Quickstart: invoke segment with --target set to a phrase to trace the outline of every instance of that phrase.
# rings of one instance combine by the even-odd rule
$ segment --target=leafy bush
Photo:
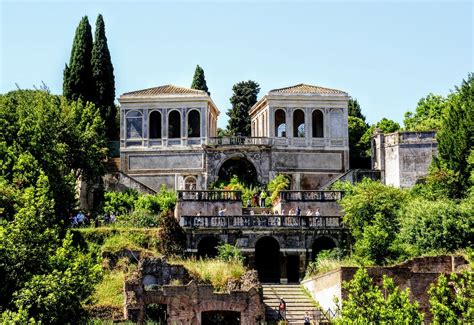
[[[106,192],[104,195],[104,203],[103,211],[110,214],[113,213],[119,215],[124,215],[130,213],[134,209],[135,203],[138,197],[138,192],[132,189],[128,189],[123,192]]]
[[[349,266],[361,266],[358,262],[352,258],[347,256],[344,256],[344,252],[339,248],[333,248],[335,249],[324,250],[320,252],[317,256],[313,262],[309,262],[306,272],[305,277],[309,277],[324,273],[336,269],[340,267]]]
[[[159,250],[163,255],[168,256],[182,256],[186,247],[186,235],[183,229],[178,222],[171,213],[167,213],[169,214],[164,215],[162,225],[158,232],[159,242]]]
[[[343,283],[343,287],[348,291],[347,299],[342,302],[342,306],[341,317],[336,319],[336,324],[423,324],[423,314],[419,312],[418,301],[410,302],[410,289],[400,291],[391,278],[383,276],[382,292],[373,282],[366,269],[360,268],[356,273],[351,281]]]
[[[272,192],[271,193],[270,199],[270,203],[274,203],[278,201],[280,191],[289,189],[288,188],[290,182],[288,178],[281,174],[277,174],[277,176],[270,181],[267,186],[268,191]]]
[[[236,247],[232,245],[226,243],[226,244],[219,245],[217,248],[218,252],[218,258],[223,261],[226,262],[238,262],[243,263],[244,259],[244,257],[241,251]]]

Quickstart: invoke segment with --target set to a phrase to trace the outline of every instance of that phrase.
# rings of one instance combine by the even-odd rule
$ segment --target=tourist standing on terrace
[[[260,194],[260,207],[265,207],[265,200],[267,196],[267,195],[266,191],[262,190],[262,192]]]

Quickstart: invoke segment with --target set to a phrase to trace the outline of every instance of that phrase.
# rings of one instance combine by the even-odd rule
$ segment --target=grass
[[[310,278],[310,277],[325,273],[341,267],[357,267],[361,265],[358,262],[348,257],[340,259],[328,257],[329,258],[318,258],[317,261],[310,262],[307,268],[305,278]]]
[[[168,261],[172,264],[179,264],[184,266],[188,271],[192,277],[202,283],[211,284],[216,292],[224,292],[229,281],[233,279],[240,279],[247,270],[242,263],[237,261],[227,262],[217,259],[176,259]]]
[[[94,294],[94,298],[96,301],[96,305],[108,305],[122,307],[124,302],[123,286],[125,277],[125,273],[120,270],[113,270],[105,274],[103,279],[101,283],[96,286],[96,291]]]

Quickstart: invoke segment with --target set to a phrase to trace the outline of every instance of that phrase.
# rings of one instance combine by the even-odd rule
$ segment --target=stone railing
[[[281,202],[287,201],[302,201],[319,202],[332,201],[336,201],[341,199],[343,195],[343,191],[280,191],[280,198]]]
[[[210,145],[219,145],[240,146],[263,145],[269,146],[273,144],[273,139],[266,137],[245,137],[236,136],[232,137],[209,137],[207,144]]]
[[[179,190],[177,192],[179,201],[241,201],[241,191],[212,190]]]
[[[185,228],[293,228],[308,228],[317,229],[340,228],[344,228],[341,216],[326,216],[322,217],[310,216],[269,215],[242,215],[240,216],[182,216],[180,219],[181,226]]]

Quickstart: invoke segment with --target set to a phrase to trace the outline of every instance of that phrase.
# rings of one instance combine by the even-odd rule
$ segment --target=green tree
[[[453,252],[458,249],[474,246],[474,205],[472,200],[466,200],[460,203],[445,199],[438,198],[434,201],[417,197],[409,200],[403,205],[399,213],[400,217],[401,227],[399,238],[402,245],[404,245],[411,256],[417,256],[431,252]]]
[[[210,96],[211,94],[208,90],[207,84],[205,79],[204,70],[198,65],[197,64],[194,74],[192,84],[190,88],[204,91]]]
[[[410,301],[410,293],[409,288],[401,292],[395,284],[392,279],[384,275],[382,283],[383,294],[379,287],[375,286],[366,269],[360,268],[355,274],[351,281],[343,283],[343,287],[347,290],[347,299],[342,301],[342,306],[341,317],[336,319],[336,324],[422,324],[424,316],[420,313],[418,303]]]
[[[467,80],[463,80],[461,86],[456,88],[456,93],[451,95],[446,105],[446,113],[443,117],[441,125],[441,129],[437,134],[439,160],[435,160],[435,164],[455,174],[455,178],[453,191],[453,197],[458,198],[465,196],[472,185],[470,179],[474,165],[469,162],[469,157],[472,153],[474,146],[474,74],[470,74]]]
[[[350,164],[351,168],[370,168],[370,156],[367,154],[370,149],[369,142],[360,141],[369,128],[367,124],[364,120],[358,117],[350,116],[348,118],[349,144],[349,150]]]
[[[0,142],[1,178],[19,190],[35,185],[41,170],[48,177],[51,190],[55,199],[57,214],[66,217],[66,211],[70,210],[76,205],[75,192],[75,184],[78,179],[94,181],[104,173],[104,163],[107,151],[105,139],[102,133],[103,127],[103,122],[93,104],[84,105],[80,102],[69,102],[58,96],[52,95],[45,91],[18,90],[0,96],[0,125],[5,126],[0,134]]]
[[[360,105],[357,100],[358,99],[354,99],[350,98],[348,102],[348,115],[354,117],[361,119],[365,124],[366,118],[366,117],[362,114]]]
[[[64,72],[63,89],[63,95],[69,100],[80,100],[94,102],[94,85],[95,85],[92,72],[91,58],[92,49],[93,45],[91,28],[87,16],[84,16],[81,20],[76,30],[71,53],[69,65],[66,65]]]
[[[103,18],[101,14],[99,14],[96,21],[95,38],[92,49],[91,66],[92,64],[92,75],[94,80],[95,92],[94,102],[96,106],[100,111],[100,114],[106,126],[106,134],[108,139],[112,139],[117,134],[115,119],[116,119],[117,109],[114,103],[115,97],[115,82],[114,71],[108,46],[105,31],[105,26]]]
[[[370,150],[370,144],[376,128],[380,129],[382,133],[386,134],[388,133],[392,133],[400,130],[400,125],[396,122],[392,120],[386,118],[382,118],[380,121],[374,124],[369,127],[361,138],[360,142],[360,146],[368,148],[367,151],[367,155],[369,156],[371,155]]]
[[[474,323],[474,273],[470,270],[464,271],[460,274],[452,273],[448,275],[441,274],[436,282],[431,285],[428,292],[430,297],[429,301],[431,306],[430,310],[433,315],[433,324],[470,324]]]
[[[269,199],[270,200],[269,204],[273,204],[274,202],[278,201],[280,192],[289,188],[290,183],[289,179],[282,174],[277,174],[275,178],[274,178],[268,183],[267,188],[271,195]]]
[[[250,108],[257,102],[257,96],[260,90],[259,84],[250,80],[237,83],[233,87],[233,95],[230,100],[232,107],[227,113],[229,120],[228,129],[233,136],[250,136],[251,132],[251,124],[249,112]]]
[[[355,240],[354,249],[354,257],[359,259],[361,263],[372,264],[385,264],[397,259],[400,253],[398,247],[393,245],[395,239],[399,228],[398,211],[406,200],[407,195],[403,190],[397,189],[365,178],[364,180],[351,188],[347,194],[341,199],[340,204],[345,213],[344,220]]]
[[[423,131],[438,130],[441,128],[441,124],[442,116],[444,115],[447,101],[445,97],[437,95],[430,93],[425,97],[419,100],[414,115],[411,111],[405,112],[404,126],[406,131]]]
[[[90,255],[82,253],[80,249],[72,244],[72,235],[68,232],[63,239],[64,228],[56,220],[54,208],[55,204],[48,179],[41,171],[36,184],[23,190],[23,203],[19,206],[13,221],[0,228],[0,305],[4,308],[25,318],[30,318],[47,323],[61,323],[74,321],[83,318],[84,312],[84,305],[89,302],[94,286],[100,279],[100,267]]]

